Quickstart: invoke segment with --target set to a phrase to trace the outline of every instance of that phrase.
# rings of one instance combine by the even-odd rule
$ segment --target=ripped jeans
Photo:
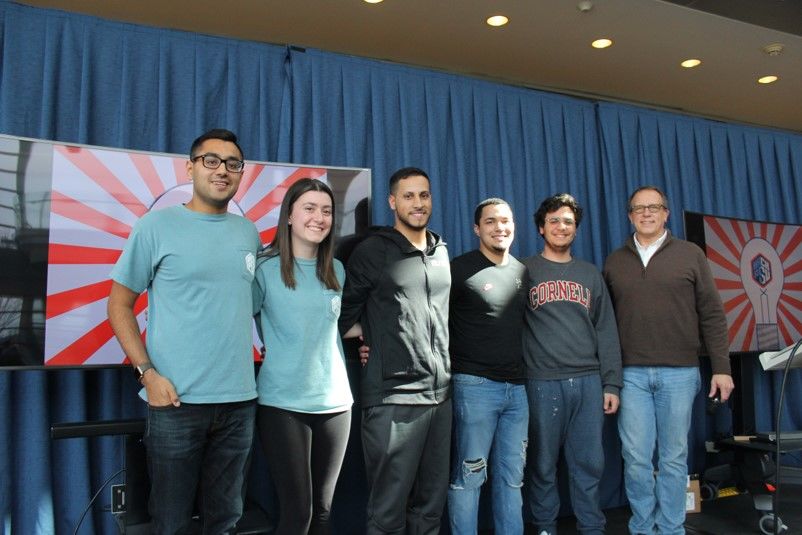
[[[448,497],[448,509],[451,531],[454,535],[477,534],[480,488],[487,479],[489,468],[492,490],[492,506],[495,534],[519,535],[523,533],[522,501],[521,492],[527,445],[528,421],[528,404],[524,385],[493,381],[483,377],[465,374],[454,374],[452,378],[453,392],[453,418],[454,434],[451,476]]]
[[[529,379],[526,386],[530,405],[530,436],[534,447],[531,451],[527,475],[528,504],[538,533],[545,532],[550,535],[556,534],[556,521],[561,506],[557,481],[558,463],[561,449],[565,457],[572,508],[577,520],[577,531],[583,535],[603,535],[605,527],[605,517],[600,506],[599,485],[604,469],[604,451],[602,442],[603,422],[603,391],[600,377],[598,373],[559,380],[547,380]]]

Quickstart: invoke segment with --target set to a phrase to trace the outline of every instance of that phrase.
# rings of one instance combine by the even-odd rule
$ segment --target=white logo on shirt
[[[331,312],[337,317],[339,317],[341,306],[341,298],[339,295],[332,297],[330,304]]]
[[[245,258],[245,265],[250,275],[254,275],[255,271],[255,254],[248,252]]]

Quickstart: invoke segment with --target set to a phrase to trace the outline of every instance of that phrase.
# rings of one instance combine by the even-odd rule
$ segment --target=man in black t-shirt
[[[477,517],[480,488],[486,480],[490,463],[493,514],[495,533],[523,534],[521,489],[527,444],[528,413],[521,339],[528,285],[525,266],[508,253],[514,237],[514,219],[509,205],[501,199],[491,197],[476,207],[474,231],[479,238],[479,249],[467,253],[451,261],[452,282],[449,309],[449,347],[452,369],[454,442],[448,503],[451,531],[456,535],[477,533]]]

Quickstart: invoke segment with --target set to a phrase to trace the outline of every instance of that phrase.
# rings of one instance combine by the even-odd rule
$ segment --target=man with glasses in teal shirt
[[[109,319],[118,341],[135,368],[143,388],[139,395],[149,403],[145,439],[151,485],[149,506],[152,533],[189,533],[197,487],[200,497],[200,517],[203,533],[233,533],[242,512],[245,468],[253,437],[256,393],[252,351],[251,286],[260,239],[254,224],[245,218],[228,212],[228,206],[239,186],[244,165],[243,154],[233,133],[217,128],[199,137],[192,145],[186,167],[187,178],[192,182],[192,197],[188,203],[149,212],[137,222],[111,275],[113,283],[108,303]],[[143,344],[135,305],[142,291],[148,290],[147,336]]]

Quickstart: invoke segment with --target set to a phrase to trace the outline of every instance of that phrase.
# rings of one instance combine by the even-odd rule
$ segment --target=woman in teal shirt
[[[347,444],[351,419],[352,396],[347,376],[341,341],[337,328],[345,275],[342,264],[333,257],[333,239],[331,232],[335,218],[334,197],[329,187],[320,180],[305,178],[294,183],[287,192],[281,205],[276,235],[269,247],[259,255],[253,289],[254,307],[266,351],[257,380],[258,401],[257,422],[261,441],[280,502],[280,514],[277,534],[327,533],[331,502]]]

